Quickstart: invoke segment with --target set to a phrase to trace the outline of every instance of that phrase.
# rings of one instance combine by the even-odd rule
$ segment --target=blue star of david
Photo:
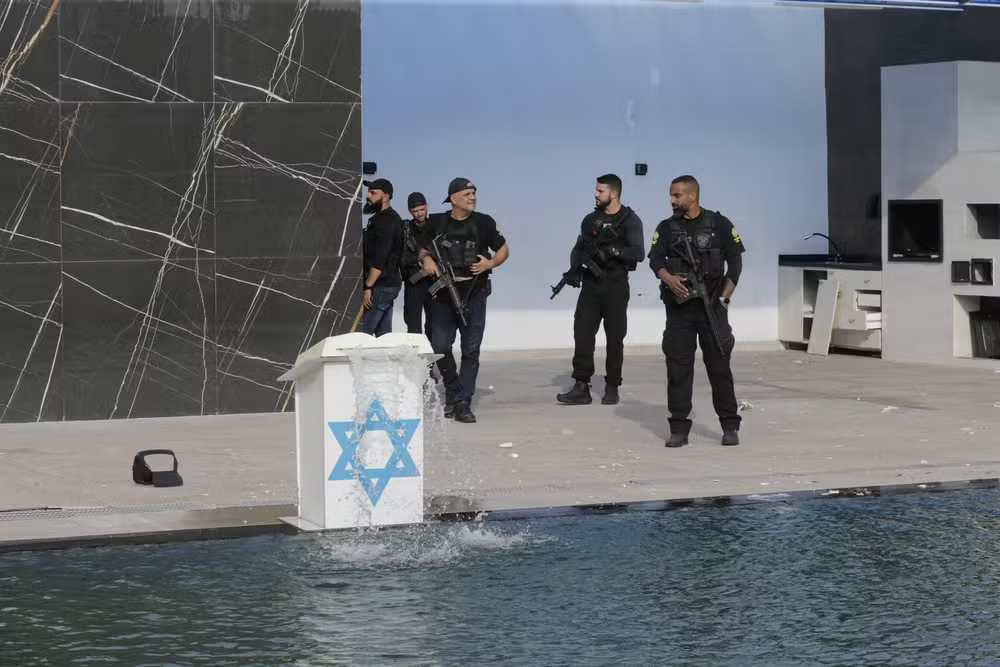
[[[358,479],[373,505],[377,505],[390,479],[394,477],[419,477],[419,472],[407,448],[419,424],[421,419],[390,419],[380,401],[376,398],[369,404],[365,422],[359,425],[352,422],[329,422],[329,427],[342,448],[342,452],[329,475],[329,481],[346,481]],[[385,431],[394,449],[384,468],[364,468],[357,459],[357,449],[365,434],[370,431]]]

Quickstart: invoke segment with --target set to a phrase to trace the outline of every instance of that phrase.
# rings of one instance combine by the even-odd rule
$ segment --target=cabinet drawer
[[[857,331],[865,331],[881,328],[881,312],[863,311],[845,311],[839,313],[835,323],[835,329]]]
[[[872,308],[881,309],[881,292],[873,291],[856,291],[856,305],[860,308]]]

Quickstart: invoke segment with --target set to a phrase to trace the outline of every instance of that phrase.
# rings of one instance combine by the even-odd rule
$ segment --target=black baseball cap
[[[448,203],[453,194],[469,189],[475,190],[476,186],[469,180],[465,178],[455,178],[449,183],[448,194],[443,203]]]
[[[393,192],[393,187],[390,181],[383,178],[379,178],[371,181],[363,180],[363,185],[370,189],[378,190],[387,194],[392,198]]]
[[[419,192],[413,192],[408,196],[407,203],[407,208],[411,209],[421,205],[426,205],[427,203],[425,196]]]

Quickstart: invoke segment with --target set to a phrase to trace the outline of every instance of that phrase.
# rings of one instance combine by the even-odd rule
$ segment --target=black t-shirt
[[[374,283],[374,287],[398,287],[401,283],[399,264],[403,246],[402,227],[402,220],[395,210],[390,207],[373,215],[363,232],[363,270],[362,281],[367,281],[369,268],[378,268],[382,273]]]
[[[434,236],[456,243],[471,241],[475,242],[477,254],[490,258],[501,248],[505,245],[506,241],[501,233],[495,220],[489,215],[475,211],[466,220],[457,220],[451,217],[450,213],[437,214],[430,219]],[[465,266],[454,266],[457,275],[470,276],[467,263]],[[427,249],[432,252],[428,242]],[[483,275],[491,273],[487,271]]]

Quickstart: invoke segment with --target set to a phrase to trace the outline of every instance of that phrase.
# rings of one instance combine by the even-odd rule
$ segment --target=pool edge
[[[1000,477],[915,483],[840,487],[823,489],[729,495],[711,495],[655,500],[615,501],[573,505],[517,508],[446,510],[426,513],[425,524],[493,521],[497,522],[530,519],[675,510],[693,507],[731,507],[773,502],[799,502],[818,499],[877,497],[965,490],[1000,488]],[[84,535],[54,535],[21,539],[0,540],[0,554],[20,552],[115,546],[232,539],[270,535],[295,535],[302,532],[280,518],[289,514],[289,504],[277,504],[248,507],[230,507],[187,511],[183,520],[176,520],[177,526],[157,529],[115,532],[96,532]],[[132,514],[147,523],[150,516],[163,513]],[[180,524],[196,522],[205,520],[205,525],[187,527]],[[229,517],[228,521],[219,521],[220,516]]]

